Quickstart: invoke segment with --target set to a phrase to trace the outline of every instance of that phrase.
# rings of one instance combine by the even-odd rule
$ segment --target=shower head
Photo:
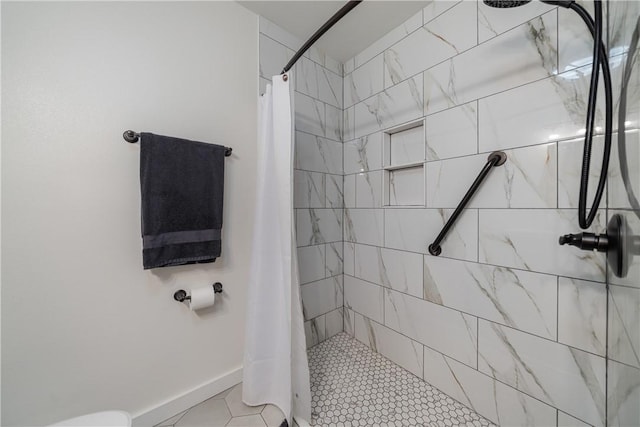
[[[532,0],[482,0],[488,6],[496,8],[511,8],[523,5],[528,3]]]

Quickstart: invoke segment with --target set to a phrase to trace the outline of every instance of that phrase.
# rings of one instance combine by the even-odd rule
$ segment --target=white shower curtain
[[[251,267],[248,294],[246,334],[243,373],[243,401],[249,405],[274,404],[282,410],[291,425],[292,416],[299,420],[310,421],[311,403],[309,376],[298,275],[293,214],[293,152],[292,99],[289,82],[284,80],[282,76],[275,76],[260,100],[258,149],[257,192]]]

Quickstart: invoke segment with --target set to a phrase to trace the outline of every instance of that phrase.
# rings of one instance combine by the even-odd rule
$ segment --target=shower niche
[[[383,202],[384,206],[392,207],[397,206],[408,207],[412,206],[423,207],[425,203],[425,126],[424,119],[412,122],[383,131],[383,169],[384,173],[383,184]]]

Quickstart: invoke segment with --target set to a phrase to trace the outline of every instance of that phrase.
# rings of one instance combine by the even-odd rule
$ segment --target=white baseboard
[[[133,427],[142,427],[153,426],[175,415],[192,407],[205,400],[218,394],[242,381],[242,368],[240,367],[205,383],[189,391],[176,396],[157,406],[133,415]]]

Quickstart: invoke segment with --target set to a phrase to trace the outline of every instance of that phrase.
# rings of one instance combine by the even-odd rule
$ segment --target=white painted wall
[[[240,368],[242,361],[246,289],[254,209],[257,102],[257,16],[233,2],[92,2],[56,3],[2,2],[2,425],[39,425],[94,411],[117,408],[139,415],[170,399]],[[214,263],[143,271],[141,257],[139,176],[139,145],[128,145],[120,136],[127,128],[219,143],[233,147],[233,156],[227,160],[222,258]],[[222,280],[226,292],[213,311],[197,316],[171,298],[176,289],[200,285]]]

